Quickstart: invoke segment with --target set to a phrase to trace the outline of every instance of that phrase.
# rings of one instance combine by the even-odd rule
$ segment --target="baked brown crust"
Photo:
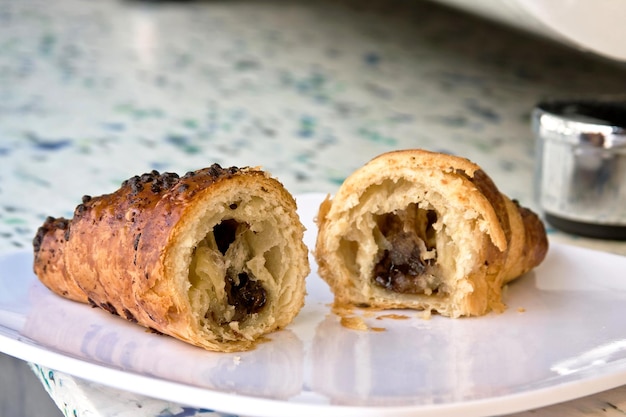
[[[304,229],[297,215],[295,200],[278,181],[259,169],[249,168],[225,168],[216,165],[180,176],[156,171],[129,179],[114,193],[92,198],[86,195],[71,220],[48,218],[34,238],[34,270],[42,283],[57,294],[73,300],[88,303],[146,327],[212,351],[238,351],[250,349],[264,334],[284,327],[292,321],[304,304],[305,278],[309,274],[308,253],[302,240]]]
[[[376,308],[407,308],[433,311],[452,317],[483,315],[492,310],[502,311],[505,307],[502,301],[502,286],[543,262],[549,245],[544,227],[538,216],[501,193],[491,179],[479,166],[464,158],[416,149],[391,152],[378,156],[347,178],[333,198],[328,198],[321,204],[317,219],[319,230],[315,251],[320,276],[328,283],[334,293],[336,306],[349,305]]]

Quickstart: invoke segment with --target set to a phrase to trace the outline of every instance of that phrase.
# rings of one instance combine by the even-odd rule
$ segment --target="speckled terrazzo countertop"
[[[546,96],[611,93],[625,89],[626,67],[600,60],[421,1],[282,1],[166,2],[61,0],[56,2],[0,0],[0,253],[29,249],[36,229],[48,215],[69,217],[83,194],[96,195],[114,190],[126,177],[151,170],[184,172],[216,162],[226,165],[260,165],[280,179],[292,193],[333,192],[348,174],[378,153],[399,148],[419,147],[463,155],[482,165],[504,192],[535,209],[532,184],[534,144],[528,119],[534,103]],[[34,369],[66,415],[140,415],[127,404],[142,404],[144,415],[212,415],[115,391],[63,375],[51,380],[54,370]],[[608,410],[626,411],[626,391],[620,389],[560,406],[570,415],[611,415]],[[552,239],[626,255],[626,244],[580,239],[551,230]],[[554,408],[537,411],[534,415],[552,415]],[[0,356],[0,370],[9,359]],[[66,380],[63,390],[54,383]],[[73,404],[72,398],[90,399]]]

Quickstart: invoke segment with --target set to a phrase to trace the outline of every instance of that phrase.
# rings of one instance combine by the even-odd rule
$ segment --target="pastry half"
[[[257,168],[225,168],[215,165],[180,176],[170,173],[152,172],[129,179],[114,193],[92,198],[85,196],[70,220],[48,218],[34,238],[34,270],[42,283],[61,296],[96,306],[146,327],[212,351],[238,351],[250,349],[264,335],[289,324],[304,304],[305,278],[309,272],[307,249],[302,241],[304,229],[296,212],[296,203],[280,182]]]
[[[532,212],[503,195],[480,167],[464,158],[421,150],[403,150],[380,155],[349,176],[332,199],[328,198],[321,204],[317,219],[319,230],[315,251],[320,276],[327,282],[334,293],[336,306],[349,305],[377,308],[406,308],[432,311],[451,317],[483,315],[492,310],[503,311],[502,293],[503,285],[533,268],[543,260],[549,246],[542,221]]]

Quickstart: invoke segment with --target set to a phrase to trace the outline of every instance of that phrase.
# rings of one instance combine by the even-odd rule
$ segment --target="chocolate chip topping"
[[[216,163],[202,170],[188,172],[182,177],[175,173],[170,172],[160,173],[156,170],[140,175],[133,176],[122,183],[122,187],[130,186],[131,190],[131,195],[135,196],[148,187],[153,193],[157,194],[170,189],[178,184],[177,192],[186,192],[191,186],[186,183],[181,183],[181,180],[185,180],[195,176],[201,173],[207,173],[214,181],[225,176],[231,176],[239,172],[240,168],[234,166],[225,168]]]
[[[171,188],[178,182],[179,178],[178,174],[174,173],[164,173],[158,176],[155,180],[151,187],[151,190],[156,193],[158,193],[162,191],[167,190]]]
[[[64,237],[67,241],[69,238],[69,220],[62,218],[56,218],[48,216],[41,227],[39,227],[33,240],[33,248],[36,255],[40,251],[43,240],[46,234],[51,231],[58,230],[65,230]]]
[[[141,177],[137,176],[133,176],[135,177],[130,178],[126,184],[130,185],[131,189],[132,195],[135,195],[143,191],[144,187],[144,183],[142,183]]]
[[[33,248],[36,255],[39,251],[40,251],[42,242],[44,237],[48,230],[44,227],[46,226],[43,226],[39,227],[35,236],[33,239]]]
[[[214,163],[216,164],[211,165],[207,170],[210,175],[216,179],[222,176],[226,176],[233,175],[240,171],[239,167],[234,167],[234,166],[226,168],[222,168],[220,164]]]
[[[155,170],[151,171],[151,172],[142,174],[141,176],[137,175],[130,178],[122,183],[122,187],[130,186],[131,190],[131,195],[136,195],[143,191],[147,187],[149,186],[151,191],[156,194],[171,188],[178,182],[180,177],[176,173],[166,172],[162,174]]]

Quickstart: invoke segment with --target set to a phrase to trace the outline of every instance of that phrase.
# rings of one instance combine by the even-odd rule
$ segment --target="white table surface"
[[[30,248],[32,237],[46,215],[69,216],[82,195],[110,192],[131,175],[152,170],[184,172],[217,162],[227,165],[261,165],[279,178],[292,193],[333,192],[349,173],[377,154],[393,149],[418,147],[455,153],[476,161],[492,176],[502,191],[534,208],[532,179],[534,144],[528,119],[533,106],[541,97],[620,92],[626,85],[626,67],[571,50],[422,1],[207,1],[187,1],[59,0],[52,5],[44,0],[0,0],[0,252]],[[0,416],[59,416],[45,389],[66,416],[131,416],[217,415],[117,391],[30,364],[0,354]],[[626,387],[570,402],[516,415],[616,416],[626,414]],[[548,229],[553,240],[626,255],[626,244],[578,238]]]

